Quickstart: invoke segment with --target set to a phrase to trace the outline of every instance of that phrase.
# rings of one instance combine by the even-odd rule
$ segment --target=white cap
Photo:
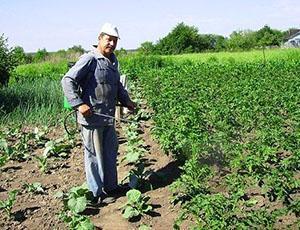
[[[108,35],[116,37],[120,39],[120,38],[117,27],[116,26],[109,23],[105,23],[102,27],[100,31],[100,35],[102,33],[104,33]]]

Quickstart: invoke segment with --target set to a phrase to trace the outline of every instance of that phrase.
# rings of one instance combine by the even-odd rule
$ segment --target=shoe
[[[108,191],[107,190],[107,195],[110,196],[119,196],[126,195],[126,194],[131,188],[127,185],[118,185],[115,189]]]
[[[99,202],[102,204],[110,204],[115,202],[116,200],[117,199],[113,196],[109,196],[108,194],[103,194],[105,193],[101,194],[99,198]]]
[[[100,196],[95,196],[97,197],[92,196],[88,199],[89,201],[89,205],[94,206],[96,206],[100,204],[101,202]]]

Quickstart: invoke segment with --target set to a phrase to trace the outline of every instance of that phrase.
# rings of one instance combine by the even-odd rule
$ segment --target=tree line
[[[264,47],[268,47],[281,46],[289,31],[282,31],[271,28],[267,25],[257,31],[247,30],[235,31],[227,38],[221,35],[209,34],[200,34],[198,30],[195,26],[188,26],[182,22],[172,29],[172,30],[168,35],[159,40],[155,43],[148,41],[142,43],[138,50],[140,53],[149,54],[161,54],[166,55],[188,53],[195,53],[209,51],[217,52],[220,51],[238,51],[254,49]]]
[[[227,38],[223,36],[214,34],[200,34],[196,27],[187,25],[182,22],[174,27],[167,35],[155,43],[148,41],[141,44],[137,51],[138,53],[145,54],[152,54],[165,55],[189,53],[194,53],[210,51],[212,52],[225,51],[238,51],[254,49],[264,47],[269,47],[280,46],[287,36],[289,31],[282,31],[271,28],[267,25],[257,31],[245,30],[235,31]],[[0,85],[4,85],[8,83],[9,73],[12,70],[18,65],[30,63],[41,62],[49,60],[64,60],[75,61],[78,57],[78,56],[86,52],[80,45],[76,45],[66,50],[61,50],[49,53],[46,49],[40,49],[34,53],[25,53],[23,48],[19,46],[11,48],[8,47],[7,38],[6,39],[3,33],[0,37]],[[123,48],[116,51],[117,55],[126,55],[127,51]]]

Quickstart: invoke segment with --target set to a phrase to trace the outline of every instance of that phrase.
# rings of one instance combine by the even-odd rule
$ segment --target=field
[[[142,196],[134,207],[142,204],[136,217],[128,218],[127,212],[119,208],[133,201],[123,193],[115,203],[96,208],[89,208],[85,187],[80,187],[84,182],[84,176],[81,141],[78,133],[68,138],[61,124],[68,112],[62,109],[62,94],[59,82],[67,67],[67,63],[20,66],[15,72],[10,86],[0,89],[1,108],[0,161],[1,170],[0,201],[1,215],[0,225],[1,229],[37,229],[41,226],[45,229],[92,228],[92,223],[99,229],[220,229],[298,229],[300,209],[300,107],[299,81],[300,71],[300,50],[267,50],[243,53],[224,53],[171,56],[157,56],[149,57],[132,55],[121,59],[121,72],[129,76],[131,83],[131,93],[140,106],[138,112],[128,118],[141,122],[141,126],[122,123],[118,124],[120,151],[118,159],[119,179],[136,178],[135,192],[142,191]]]

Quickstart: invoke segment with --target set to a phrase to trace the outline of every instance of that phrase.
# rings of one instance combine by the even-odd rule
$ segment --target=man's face
[[[99,36],[99,41],[98,48],[99,48],[101,53],[106,57],[110,57],[111,53],[112,54],[116,47],[117,46],[118,38],[116,37],[104,34],[105,35]]]

